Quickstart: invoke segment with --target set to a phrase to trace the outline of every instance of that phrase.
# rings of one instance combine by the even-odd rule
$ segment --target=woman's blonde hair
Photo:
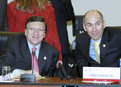
[[[19,10],[21,9],[23,12],[28,12],[33,13],[36,9],[38,12],[45,9],[45,6],[51,6],[46,3],[50,3],[50,1],[46,0],[13,0],[15,1],[16,9]],[[32,5],[34,8],[33,10],[31,7]]]

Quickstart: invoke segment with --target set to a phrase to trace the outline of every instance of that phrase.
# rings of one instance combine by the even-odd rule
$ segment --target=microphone
[[[60,62],[58,65],[59,67],[62,71],[65,77],[66,78],[67,78],[67,74],[64,68]]]
[[[35,80],[35,76],[33,72],[34,68],[34,63],[35,51],[32,52],[33,59],[32,72],[32,74],[21,74],[20,79],[20,81],[25,82],[34,82]]]
[[[75,77],[67,74],[62,64],[60,62],[58,65],[59,67],[62,71],[66,79],[70,80],[71,79],[75,79]],[[62,80],[64,79],[62,78],[64,77],[60,76]],[[60,73],[60,72],[59,71],[59,73]]]
[[[34,67],[34,63],[35,51],[32,52],[33,60],[32,71],[32,75],[33,73]]]

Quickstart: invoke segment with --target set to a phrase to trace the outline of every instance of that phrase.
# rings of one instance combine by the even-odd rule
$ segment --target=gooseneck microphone
[[[32,74],[35,74],[33,73],[34,67],[34,63],[35,51],[32,52],[33,60],[32,70]]]
[[[20,81],[25,82],[34,82],[35,80],[35,76],[33,71],[34,69],[34,63],[35,51],[33,51],[32,54],[33,60],[32,58],[33,62],[32,60],[33,63],[32,68],[32,74],[21,74],[20,79]]]

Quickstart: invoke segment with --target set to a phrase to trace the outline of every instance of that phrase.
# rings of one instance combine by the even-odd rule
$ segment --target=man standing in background
[[[8,31],[8,28],[6,16],[7,4],[7,0],[0,0],[0,31]]]
[[[73,6],[72,8],[71,0],[50,0],[54,9],[55,13],[55,17],[57,26],[57,30],[61,45],[61,50],[63,63],[65,70],[68,71],[68,64],[69,50],[69,42],[68,38],[67,25],[67,21],[69,21],[73,19],[74,17]]]

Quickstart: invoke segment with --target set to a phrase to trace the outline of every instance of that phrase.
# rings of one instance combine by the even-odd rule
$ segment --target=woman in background
[[[61,47],[60,42],[58,35],[56,26],[55,15],[54,10],[51,4],[48,0],[16,0],[12,1],[12,2],[8,4],[7,11],[7,16],[8,24],[9,32],[24,32],[25,28],[25,24],[27,19],[31,16],[36,15],[43,17],[45,21],[47,24],[47,31],[46,35],[45,40],[46,41],[52,45],[59,50],[59,58],[58,63],[62,63]]]

